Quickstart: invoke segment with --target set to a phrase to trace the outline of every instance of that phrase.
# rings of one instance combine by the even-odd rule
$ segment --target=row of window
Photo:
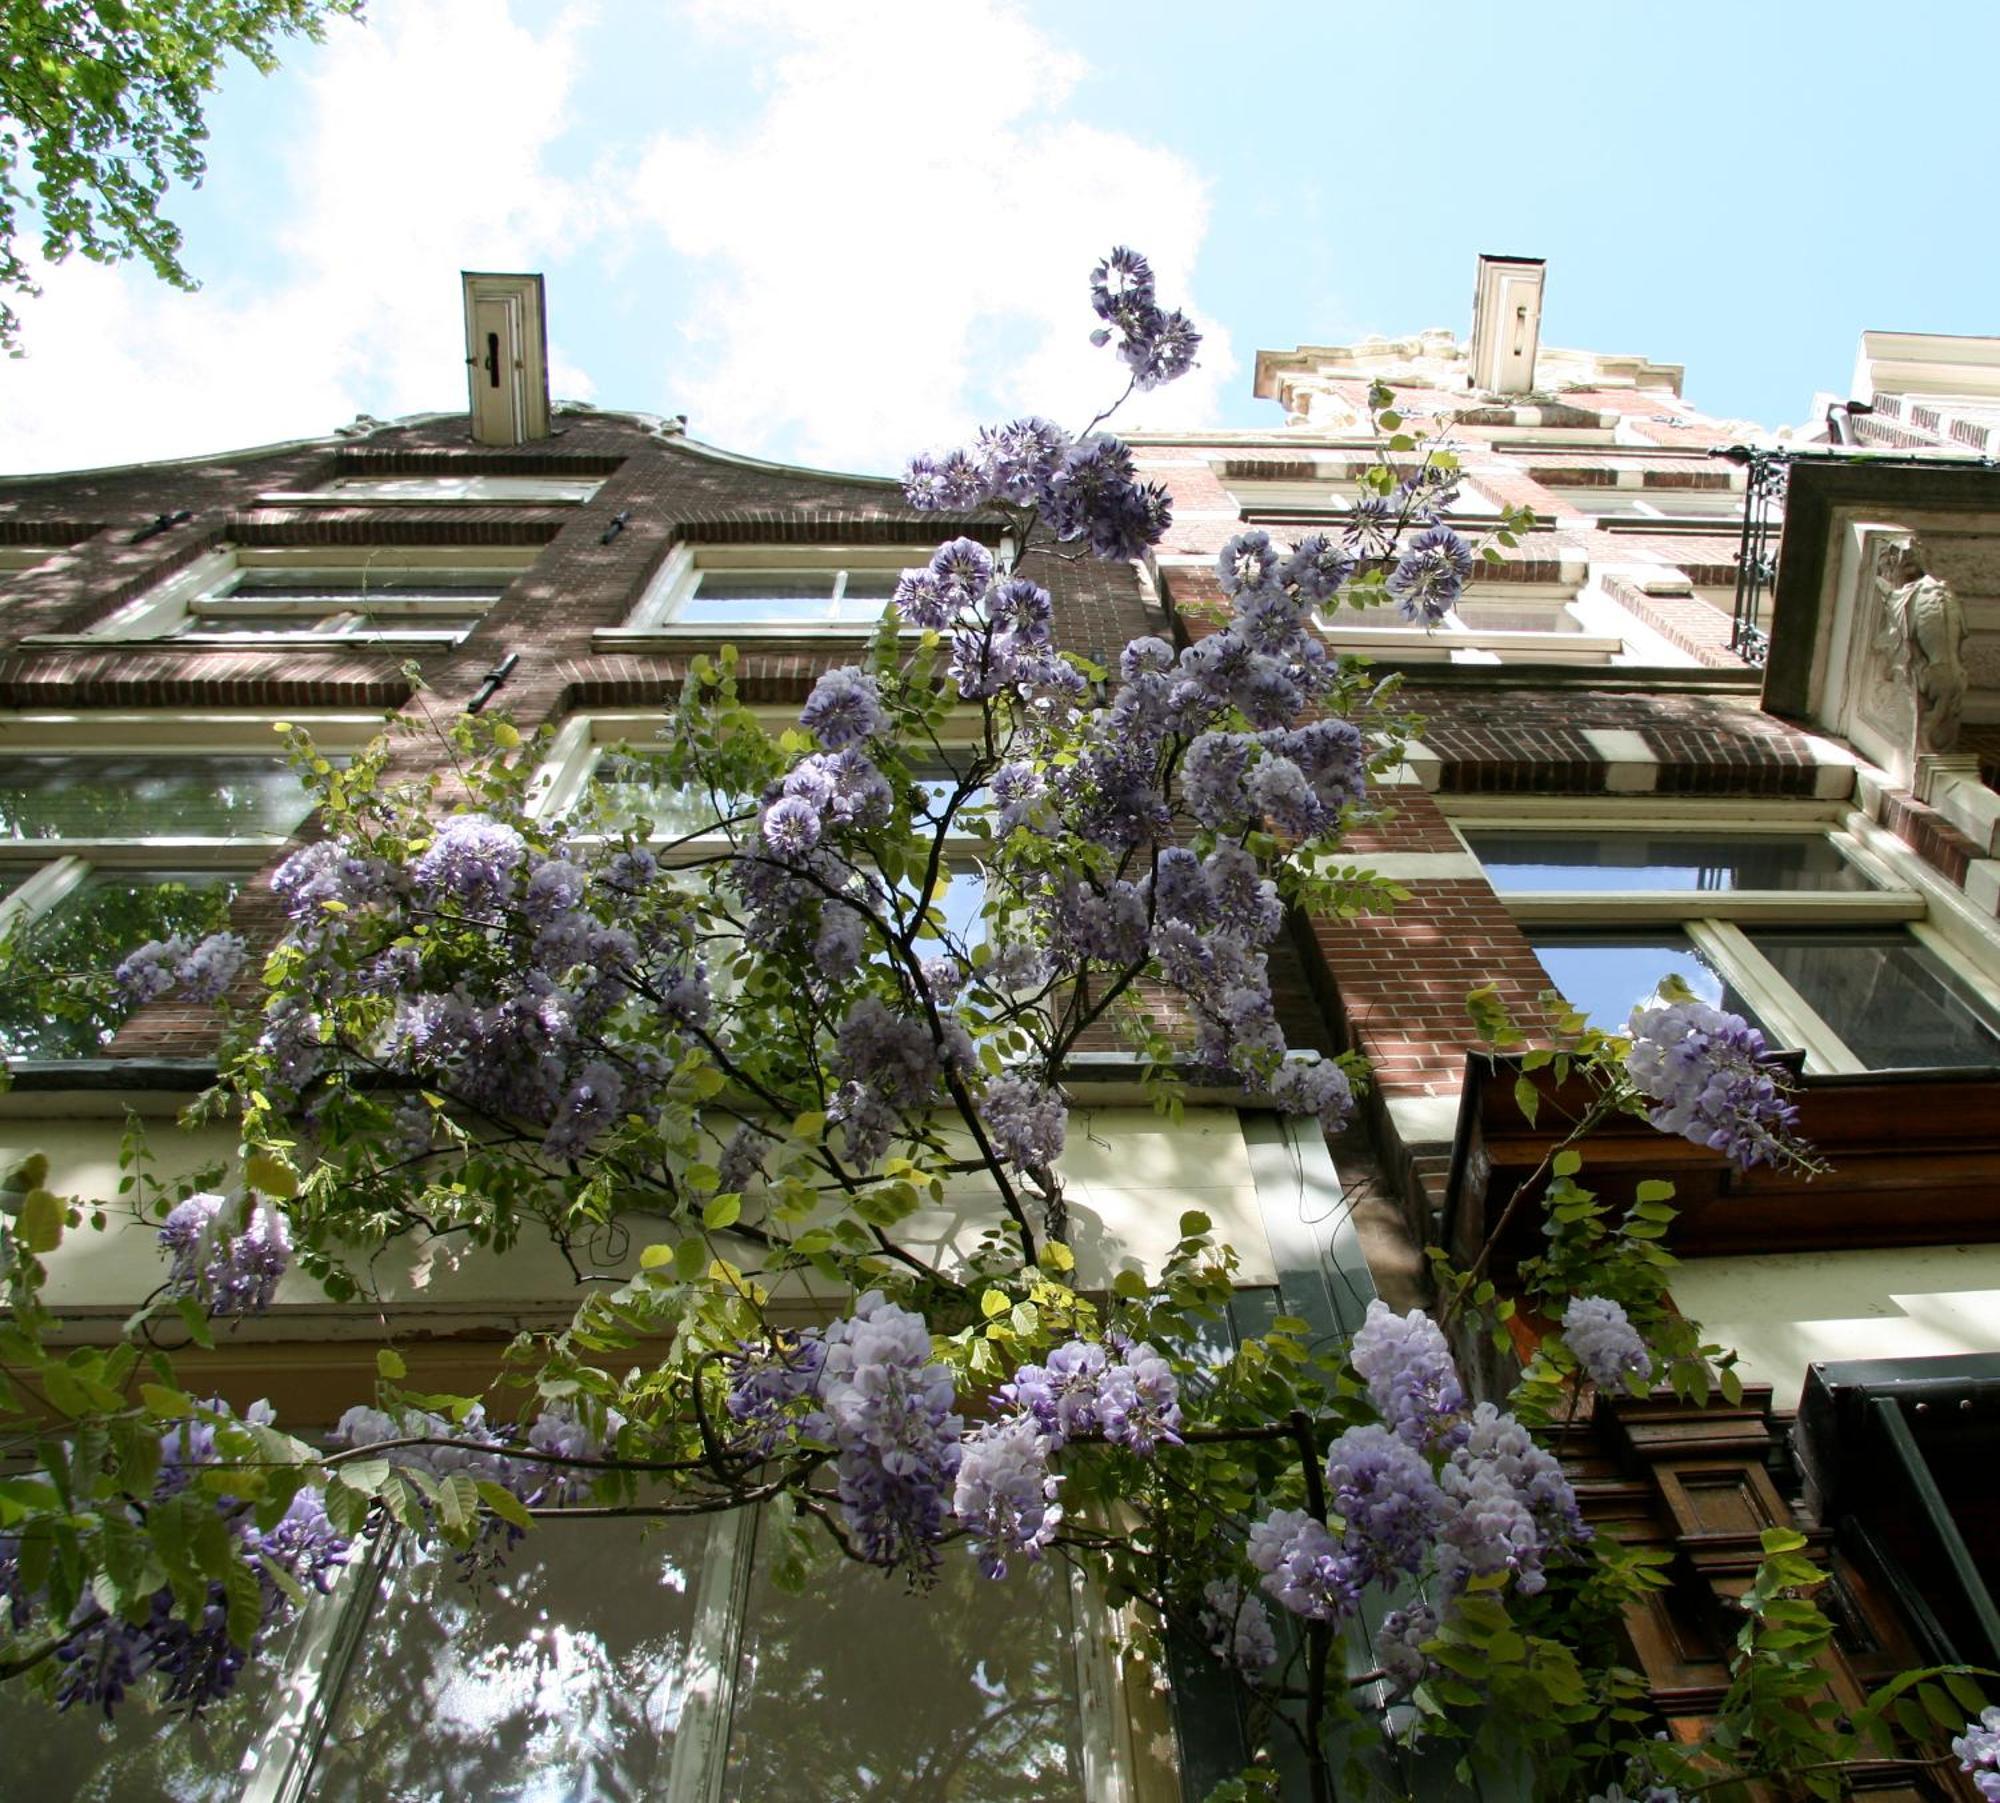
[[[1813,820],[1638,831],[1612,817],[1584,832],[1559,823],[1469,819],[1460,834],[1528,936],[1555,985],[1600,1026],[1619,1027],[1667,973],[1760,1025],[1774,1042],[1803,1050],[1809,1069],[1836,1070],[2000,1064],[2000,1021],[1988,946],[1934,917],[1913,858]],[[0,755],[0,918],[34,934],[39,963],[52,970],[97,971],[146,938],[213,930],[238,891],[302,823],[309,805],[294,773],[276,756],[89,749]],[[589,800],[607,831],[643,823],[656,840],[678,840],[713,817],[708,804],[658,788],[625,739],[645,731],[639,719],[608,716],[576,719],[558,737],[539,789],[543,809],[568,814]],[[52,1020],[21,995],[0,994],[0,1041],[13,1056],[86,1056],[115,1031],[117,1017],[100,1003]],[[976,938],[982,901],[974,838],[957,842],[958,865],[941,905],[951,933]],[[931,776],[940,798],[951,778],[943,764]]]

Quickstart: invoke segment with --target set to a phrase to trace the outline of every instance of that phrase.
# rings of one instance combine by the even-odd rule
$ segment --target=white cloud
[[[586,195],[546,169],[549,148],[563,132],[587,13],[570,7],[539,33],[512,22],[497,0],[410,0],[372,7],[368,28],[336,24],[323,50],[293,56],[300,125],[288,162],[286,222],[272,224],[285,275],[261,291],[231,280],[224,247],[190,243],[187,260],[212,286],[199,295],[173,293],[139,270],[70,263],[45,272],[45,298],[23,308],[28,357],[0,368],[0,470],[50,469],[192,454],[326,432],[362,410],[381,415],[464,406],[459,268],[537,268],[593,232],[598,219]],[[588,384],[552,344],[568,393]],[[255,146],[216,144],[215,158],[255,153]]]
[[[1186,285],[1207,221],[1205,184],[1177,154],[1064,116],[1085,67],[1000,0],[696,0],[688,18],[695,28],[779,47],[760,96],[738,131],[665,133],[649,142],[626,196],[675,249],[709,271],[684,313],[685,346],[663,372],[675,407],[687,407],[695,436],[735,449],[765,449],[839,467],[893,470],[913,448],[960,439],[979,419],[1031,409],[1078,427],[1118,390],[1116,359],[1089,346],[1086,273],[1114,241],[1134,244],[1154,260],[1164,301],[1200,312]],[[1215,416],[1218,385],[1235,370],[1225,333],[1210,330],[1198,372],[1120,415],[1121,423],[1171,425]]]

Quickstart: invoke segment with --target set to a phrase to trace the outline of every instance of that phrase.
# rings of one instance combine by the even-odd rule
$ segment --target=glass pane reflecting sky
[[[1538,929],[1530,934],[1531,943],[1554,987],[1598,1029],[1623,1032],[1634,1007],[1651,998],[1666,975],[1678,976],[1698,998],[1764,1025],[1742,997],[1681,930],[1670,928],[1655,931],[1615,932]]]
[[[1856,891],[1871,888],[1869,880],[1822,834],[1701,834],[1622,832],[1580,833],[1467,830],[1464,836],[1500,892],[1618,892],[1632,890],[1723,892],[1742,890]]]

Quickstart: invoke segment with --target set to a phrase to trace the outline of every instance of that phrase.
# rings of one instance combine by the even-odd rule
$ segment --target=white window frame
[[[323,580],[333,589],[353,588],[358,604],[367,596],[369,579],[435,575],[441,587],[508,585],[532,566],[542,546],[230,546],[210,551],[156,585],[84,635],[88,641],[149,641],[189,648],[297,648],[360,643],[376,646],[424,648],[457,644],[469,627],[426,627],[425,618],[457,619],[469,613],[484,614],[494,603],[484,599],[473,606],[446,599],[384,599],[350,609],[302,598],[295,606],[302,623],[300,631],[248,634],[183,629],[200,612],[225,621],[231,609],[229,594],[244,579],[260,572],[288,572]],[[265,615],[288,611],[283,600],[261,599],[240,604],[235,611]],[[369,615],[397,620],[391,627],[367,623]],[[329,623],[344,619],[355,623],[329,630]]]
[[[260,505],[293,507],[356,506],[372,508],[412,506],[582,506],[592,501],[607,480],[606,476],[518,475],[502,473],[418,474],[336,476],[312,491],[266,491],[257,497]]]
[[[1739,991],[1781,1042],[1804,1052],[1808,1071],[1859,1073],[1871,1069],[1783,978],[1744,931],[1746,926],[1900,925],[1950,972],[1983,997],[2000,992],[2000,934],[1901,841],[1843,803],[1709,800],[1705,798],[1644,797],[1628,807],[1551,797],[1448,797],[1448,818],[1466,851],[1476,857],[1461,828],[1576,833],[1799,835],[1825,839],[1878,886],[1864,891],[1739,890],[1707,894],[1682,890],[1495,892],[1504,907],[1522,926],[1679,927],[1702,955]]]
[[[1597,485],[1542,484],[1547,495],[1570,510],[1592,518],[1648,518],[1679,524],[1695,522],[1727,527],[1740,521],[1745,499],[1742,487],[1712,488],[1627,484],[1623,482]],[[1620,478],[1639,472],[1618,471]]]
[[[725,546],[682,543],[674,546],[646,586],[624,626],[598,629],[593,639],[604,648],[641,649],[647,641],[699,639],[843,638],[866,641],[880,629],[880,613],[868,620],[760,620],[746,610],[743,620],[688,622],[678,616],[697,590],[702,573],[825,574],[829,580],[829,608],[840,602],[849,573],[892,574],[927,564],[936,545],[912,543],[898,546],[812,545]]]

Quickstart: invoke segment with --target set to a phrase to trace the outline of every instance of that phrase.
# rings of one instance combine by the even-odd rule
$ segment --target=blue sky
[[[1145,248],[1211,336],[1201,371],[1157,400],[1139,423],[1276,426],[1277,410],[1248,393],[1255,349],[1466,324],[1477,251],[1548,257],[1546,340],[1685,363],[1691,402],[1771,426],[1804,418],[1816,389],[1844,389],[1864,327],[2000,332],[2000,253],[1987,204],[1989,103],[2000,16],[1991,3],[1889,9],[1812,0],[1642,5],[1119,5],[990,0],[372,0],[368,27],[342,26],[267,81],[241,70],[213,106],[210,181],[174,203],[203,292],[177,296],[133,270],[59,267],[26,314],[28,357],[0,368],[0,469],[58,468],[201,452],[324,432],[353,416],[463,406],[457,269],[540,268],[548,274],[556,392],[608,405],[689,414],[697,437],[766,456],[878,471],[989,416],[1032,407],[1077,424],[1104,397],[1112,372],[1086,345],[1083,278],[1095,253],[1120,240]]]

